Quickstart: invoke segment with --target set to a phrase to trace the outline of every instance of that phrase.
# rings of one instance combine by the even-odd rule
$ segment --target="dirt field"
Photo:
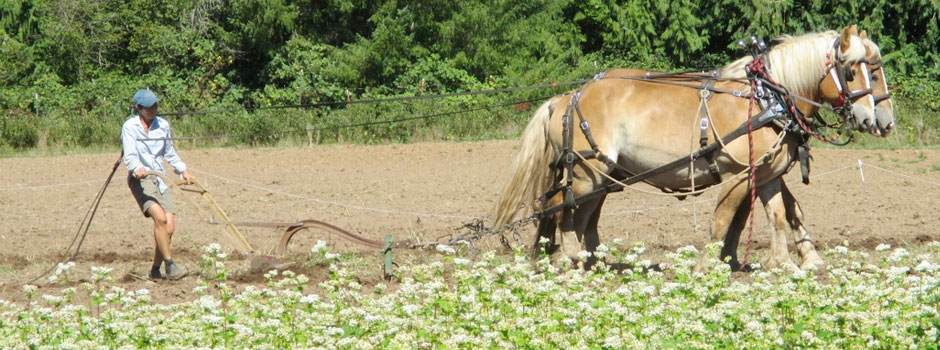
[[[486,215],[505,179],[517,141],[463,143],[431,143],[373,146],[322,146],[309,148],[181,149],[181,156],[234,221],[291,221],[303,219],[320,219],[372,239],[382,239],[387,233],[399,239],[418,238],[428,240],[456,232],[474,217]],[[940,151],[871,151],[815,149],[811,186],[800,185],[798,170],[786,176],[795,195],[805,209],[807,225],[821,250],[847,241],[854,249],[872,249],[879,244],[914,245],[940,238],[940,211],[936,210],[940,192]],[[23,301],[20,285],[49,268],[64,253],[95,194],[118,157],[116,153],[39,158],[0,159],[0,269],[0,299]],[[87,277],[90,266],[112,266],[117,285],[130,290],[148,288],[158,303],[190,299],[197,278],[157,283],[136,279],[132,275],[146,275],[153,252],[151,222],[140,214],[126,186],[123,164],[105,195],[72,274],[75,279]],[[646,243],[654,260],[665,250],[710,242],[707,230],[716,192],[680,201],[667,197],[627,190],[609,197],[599,224],[603,241],[618,238]],[[226,246],[221,227],[207,224],[197,212],[179,200],[178,229],[173,242],[175,259],[191,270],[197,269],[203,247],[214,241]],[[290,246],[298,254],[308,251],[318,238],[332,243],[334,251],[358,253],[376,266],[374,276],[364,277],[366,283],[379,279],[379,254],[316,231],[302,231]],[[272,254],[282,231],[266,228],[243,228],[243,232],[260,253]],[[762,210],[758,211],[754,254],[761,258],[767,254],[768,227]],[[246,273],[250,259],[236,258],[229,264],[237,270],[237,284],[257,283],[263,279]],[[46,281],[40,280],[40,293],[56,293],[62,285],[41,287]],[[864,161],[864,183],[857,161]]]

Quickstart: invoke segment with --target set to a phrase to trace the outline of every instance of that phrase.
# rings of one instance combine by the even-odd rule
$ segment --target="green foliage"
[[[900,121],[916,123],[917,135],[930,135],[939,119],[936,82],[940,76],[940,5],[937,1],[841,0],[762,1],[572,0],[480,0],[476,1],[410,0],[363,1],[359,0],[176,0],[159,2],[139,0],[8,0],[0,3],[0,115],[38,115],[42,118],[26,118],[38,135],[34,146],[73,146],[112,144],[116,139],[109,131],[126,119],[129,96],[140,87],[156,89],[162,100],[161,111],[236,110],[225,119],[203,115],[186,120],[187,136],[209,135],[216,131],[238,134],[287,131],[301,133],[309,122],[317,128],[413,117],[451,108],[506,102],[510,96],[481,96],[422,104],[348,108],[344,105],[308,110],[253,115],[250,108],[513,87],[585,78],[609,68],[628,67],[661,70],[700,69],[721,65],[741,55],[734,42],[755,35],[766,40],[781,35],[840,28],[857,23],[880,45],[895,95],[909,100],[911,116],[897,115]],[[475,113],[446,122],[385,124],[361,131],[321,130],[321,140],[367,141],[406,140],[415,137],[479,137],[506,134],[487,122],[510,123],[509,134],[525,121],[525,110],[511,110],[497,121],[490,118],[501,113]],[[282,143],[290,134],[227,138],[223,143]],[[563,90],[521,92],[510,97],[517,100],[533,99]],[[62,127],[72,122],[99,124]],[[226,126],[224,120],[236,121],[236,126]],[[21,130],[4,134],[29,135]],[[32,144],[21,140],[2,143]]]
[[[0,137],[2,137],[3,145],[11,147],[19,150],[31,148],[36,146],[39,137],[37,128],[32,120],[33,118],[25,116],[5,115],[0,121],[0,127],[2,127],[2,133],[0,133]]]

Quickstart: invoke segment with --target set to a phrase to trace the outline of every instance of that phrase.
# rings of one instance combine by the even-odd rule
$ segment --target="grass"
[[[438,141],[462,141],[512,138],[517,136],[529,119],[536,104],[528,104],[524,107],[508,106],[493,107],[501,101],[456,98],[447,100],[371,105],[354,105],[339,109],[293,109],[232,112],[168,117],[177,136],[198,138],[178,141],[181,148],[276,146],[299,146],[311,144],[352,143],[366,144]],[[129,116],[122,114],[99,116],[79,112],[66,118],[49,111],[41,118],[8,115],[0,117],[3,138],[0,142],[0,157],[31,157],[53,155],[115,152],[119,149],[119,127]],[[932,149],[940,145],[940,112],[899,95],[894,98],[897,127],[886,139],[856,132],[855,141],[846,147],[870,149],[902,149],[915,148]],[[505,101],[519,100],[523,97],[502,96]],[[814,146],[829,147],[833,146],[814,141]],[[826,120],[834,120],[835,116],[827,115]]]

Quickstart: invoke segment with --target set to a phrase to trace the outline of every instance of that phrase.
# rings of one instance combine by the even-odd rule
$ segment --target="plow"
[[[296,234],[307,229],[322,231],[334,235],[361,246],[379,250],[384,256],[384,275],[386,279],[390,278],[393,266],[392,259],[392,248],[406,248],[411,249],[427,246],[411,240],[395,241],[390,235],[386,235],[384,242],[367,238],[322,221],[313,219],[307,219],[295,221],[252,222],[246,221],[232,221],[227,214],[213,197],[205,186],[196,179],[188,183],[181,180],[174,181],[164,174],[150,170],[146,175],[159,177],[191,207],[196,209],[208,224],[221,226],[229,243],[240,253],[251,257],[252,271],[258,271],[283,265],[280,258],[288,254],[288,246]],[[279,240],[276,251],[276,256],[260,255],[240,231],[238,227],[270,228],[284,230]],[[189,193],[194,194],[203,199],[204,205],[200,205]]]

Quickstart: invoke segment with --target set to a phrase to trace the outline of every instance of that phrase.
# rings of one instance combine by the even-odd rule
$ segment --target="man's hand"
[[[150,169],[144,168],[146,167],[143,167],[136,169],[133,175],[133,176],[138,179],[142,179],[146,177],[146,172]]]
[[[193,175],[187,170],[184,170],[182,174],[183,183],[186,184],[192,184],[194,179],[195,179]]]

